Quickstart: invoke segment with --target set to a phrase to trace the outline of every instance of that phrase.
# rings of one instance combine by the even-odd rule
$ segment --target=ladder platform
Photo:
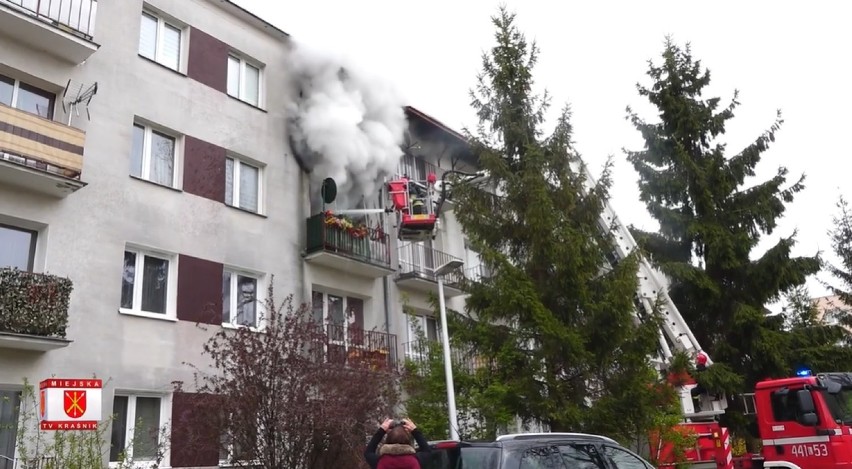
[[[717,416],[724,414],[726,412],[723,410],[711,410],[707,411],[702,411],[686,414],[684,414],[684,418],[695,421],[708,421],[715,420]]]

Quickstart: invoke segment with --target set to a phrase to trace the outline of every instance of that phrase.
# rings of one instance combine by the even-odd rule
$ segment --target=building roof
[[[405,106],[405,111],[407,115],[416,117],[441,130],[465,145],[469,144],[468,140],[463,135],[431,116],[411,106]]]
[[[264,30],[271,35],[283,39],[287,39],[291,36],[289,34],[231,0],[208,0],[233,14],[237,17],[262,30]]]

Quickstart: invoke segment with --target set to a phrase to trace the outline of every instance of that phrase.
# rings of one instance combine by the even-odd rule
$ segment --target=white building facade
[[[15,468],[15,415],[24,378],[35,384],[48,377],[104,379],[103,416],[116,415],[109,458],[112,463],[134,437],[134,421],[144,417],[146,430],[168,425],[183,409],[172,382],[192,380],[192,370],[182,362],[200,363],[202,346],[209,335],[197,323],[256,325],[258,306],[270,277],[301,291],[301,231],[293,229],[292,220],[304,218],[299,196],[302,174],[287,145],[283,109],[285,86],[269,86],[269,77],[286,81],[287,35],[226,0],[118,0],[0,0],[0,269],[0,469]],[[195,455],[177,450],[166,456],[165,467],[198,466]],[[129,456],[138,461],[152,458],[150,445],[129,445]],[[180,429],[172,429],[173,440],[180,437]],[[73,288],[69,296],[65,277]]]
[[[274,276],[278,298],[292,293],[313,306],[314,315],[325,322],[335,347],[328,356],[342,362],[364,356],[383,366],[396,367],[422,351],[413,330],[421,327],[428,340],[438,340],[439,331],[429,296],[438,294],[434,269],[454,258],[465,264],[445,277],[448,308],[463,309],[464,294],[457,284],[460,275],[478,276],[480,260],[467,246],[447,202],[434,241],[399,241],[394,214],[367,216],[368,237],[329,225],[321,208],[310,204],[312,187],[289,149],[285,118],[288,35],[227,0],[51,0],[0,0],[0,469],[15,469],[18,415],[28,404],[19,398],[24,379],[33,384],[47,378],[103,378],[103,418],[114,414],[109,462],[115,464],[123,450],[135,461],[152,460],[157,441],[128,444],[165,427],[170,438],[162,467],[217,467],[225,456],[186,449],[177,417],[193,410],[192,395],[174,392],[174,381],[192,382],[193,371],[185,362],[202,365],[201,348],[216,327],[263,326],[259,318],[267,285]],[[409,133],[399,172],[419,182],[450,169],[472,172],[474,163],[463,137],[428,115],[408,107]],[[386,188],[363,206],[382,207],[388,203]]]

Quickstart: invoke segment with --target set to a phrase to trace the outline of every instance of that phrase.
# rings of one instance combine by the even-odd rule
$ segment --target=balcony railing
[[[399,278],[415,277],[437,282],[437,277],[434,270],[452,260],[459,260],[459,258],[438,250],[431,248],[419,243],[408,243],[399,248]],[[460,285],[463,278],[463,272],[457,270],[448,273],[443,276],[444,283],[451,286]]]
[[[306,250],[308,254],[320,251],[328,252],[389,269],[391,264],[389,236],[381,230],[364,226],[358,226],[346,220],[321,213],[307,219],[307,243]]]
[[[0,333],[7,333],[54,338],[65,338],[72,284],[69,279],[47,274],[32,273],[3,267],[0,271]]]
[[[366,368],[376,371],[385,371],[397,369],[398,363],[396,335],[382,332],[350,327],[340,324],[326,324],[322,335],[323,340],[322,348],[315,348],[316,352],[322,350],[323,361],[327,363]]]
[[[83,164],[83,154],[86,134],[81,130],[4,105],[0,103],[0,159],[12,162],[44,172],[72,179],[79,179]]]
[[[97,0],[0,0],[0,3],[14,6],[18,10],[63,30],[89,40],[93,38],[98,3]]]
[[[418,340],[405,343],[403,346],[405,353],[405,359],[413,366],[415,373],[422,375],[428,373],[431,363],[436,365],[443,374],[443,346],[440,341],[430,340]],[[451,346],[450,354],[454,370],[464,371],[469,373],[473,373],[477,370],[486,366],[487,362],[473,351],[456,346]]]

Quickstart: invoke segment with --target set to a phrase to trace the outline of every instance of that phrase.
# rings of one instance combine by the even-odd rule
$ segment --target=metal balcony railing
[[[418,277],[433,281],[438,281],[434,270],[452,260],[460,260],[456,257],[436,249],[431,248],[419,243],[407,243],[399,248],[399,278],[414,277]],[[463,279],[463,273],[460,269],[443,275],[444,283],[451,286],[460,284]]]
[[[391,268],[389,235],[378,229],[355,225],[342,219],[321,213],[307,219],[307,242],[306,251],[310,253],[324,251],[333,253],[378,266]]]
[[[398,365],[397,343],[396,335],[382,332],[351,327],[340,324],[325,324],[323,337],[324,337],[325,362],[350,366],[367,367],[377,371],[397,369]]]
[[[98,3],[97,0],[0,0],[0,4],[10,5],[21,11],[56,27],[89,40],[93,38]]]
[[[436,340],[416,340],[403,344],[405,355],[405,359],[415,365],[418,374],[424,374],[430,371],[430,363],[433,363],[442,374],[443,372],[443,346],[441,342]],[[486,361],[472,350],[461,348],[457,345],[451,346],[450,354],[454,370],[464,371],[469,373],[473,373],[487,365]]]

